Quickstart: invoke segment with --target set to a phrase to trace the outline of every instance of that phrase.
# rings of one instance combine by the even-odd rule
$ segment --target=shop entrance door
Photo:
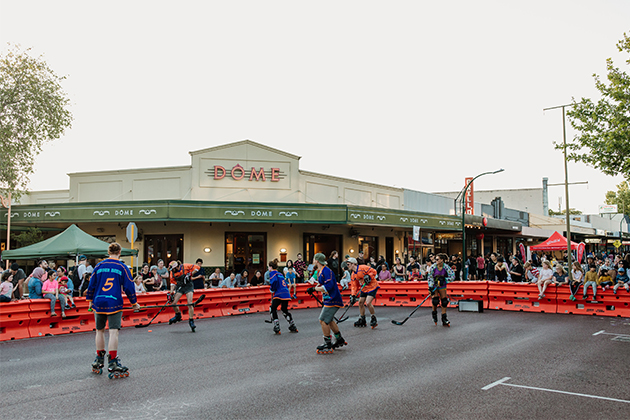
[[[260,233],[225,232],[225,254],[226,258],[225,269],[227,275],[233,272],[238,274],[247,268],[249,275],[249,280],[253,277],[256,270],[260,270],[264,274],[267,268],[266,243],[266,232]]]
[[[304,233],[304,251],[303,256],[307,264],[311,264],[316,253],[321,253],[325,255],[328,260],[333,250],[338,251],[340,260],[342,262],[344,254],[340,250],[342,237],[341,235],[321,234]]]
[[[184,262],[183,257],[183,235],[176,235],[144,235],[144,251],[145,261],[150,265],[157,265],[158,260],[162,259],[167,267],[170,261],[178,260]]]

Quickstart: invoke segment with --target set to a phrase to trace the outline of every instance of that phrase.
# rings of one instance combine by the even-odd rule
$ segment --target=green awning
[[[60,234],[35,244],[28,246],[11,250],[3,251],[1,255],[3,260],[17,260],[47,258],[56,258],[71,259],[81,254],[91,257],[101,258],[108,256],[108,251],[109,243],[100,240],[86,233],[73,224]],[[123,248],[122,252],[122,256],[137,255],[138,251]]]

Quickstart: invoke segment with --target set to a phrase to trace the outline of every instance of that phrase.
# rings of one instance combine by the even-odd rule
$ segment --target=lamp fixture
[[[356,251],[352,248],[350,248],[349,251],[350,254],[352,254]]]
[[[282,253],[286,254],[287,252],[286,248],[281,248],[280,251],[280,253]]]
[[[205,247],[204,250],[205,253],[209,253],[213,250],[209,247]]]

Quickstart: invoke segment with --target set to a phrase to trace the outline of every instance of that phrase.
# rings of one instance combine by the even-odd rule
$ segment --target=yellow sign
[[[616,247],[614,248],[619,248],[622,244],[619,240],[617,240],[612,244]]]

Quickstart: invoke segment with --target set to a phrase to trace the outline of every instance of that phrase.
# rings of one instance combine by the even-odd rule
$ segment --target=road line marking
[[[495,386],[499,385],[508,380],[512,378],[509,377],[505,377],[501,379],[483,387],[482,390],[487,390],[492,388]]]
[[[605,397],[587,394],[577,393],[565,391],[549,389],[529,386],[513,384],[503,383],[511,378],[509,377],[505,377],[482,388],[482,390],[487,390],[498,385],[502,385],[507,386],[548,392],[559,393],[569,395],[605,400],[617,402],[628,403],[630,404],[630,400],[625,400],[607,397]]]
[[[605,330],[602,330],[598,332],[593,334],[593,336],[596,336],[605,332]]]
[[[593,334],[593,336],[600,335],[600,334],[617,336],[618,337],[626,337],[630,338],[630,335],[615,333],[609,333],[604,331],[606,330],[602,330],[598,332]]]

